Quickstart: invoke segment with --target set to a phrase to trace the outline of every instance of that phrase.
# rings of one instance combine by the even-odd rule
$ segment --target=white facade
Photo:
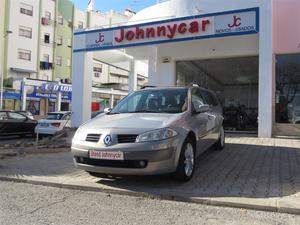
[[[8,51],[7,56],[8,78],[11,77],[17,79],[21,79],[24,77],[38,78],[36,72],[37,72],[38,42],[38,28],[37,24],[39,23],[39,1],[31,0],[16,0],[12,1],[9,1],[9,15],[11,15],[9,19],[8,26],[10,31],[12,31],[12,34],[8,35]],[[20,28],[23,27],[27,28],[32,31],[31,37],[26,37],[20,36]],[[30,10],[32,9],[32,15],[29,15],[25,14],[20,12],[22,7],[24,7],[26,12],[30,14]],[[23,57],[28,59],[20,59],[20,55],[23,50]]]
[[[252,1],[236,0],[170,0],[153,6],[143,10],[138,13],[130,20],[129,24],[137,24],[196,15],[202,15],[220,12],[253,8],[259,8],[259,33],[255,34],[221,37],[210,39],[192,40],[184,42],[176,42],[164,44],[154,44],[128,48],[125,49],[125,54],[130,56],[128,60],[135,67],[137,61],[148,61],[149,85],[172,86],[176,85],[176,62],[180,61],[198,59],[209,59],[233,57],[254,56],[259,56],[259,72],[258,103],[259,107],[258,112],[258,135],[261,137],[271,137],[274,112],[274,87],[272,43],[272,0],[256,0]],[[80,72],[84,72],[89,64],[89,59],[93,53],[76,52],[74,54],[75,60],[73,65],[76,72],[81,67],[85,68]],[[73,73],[73,79],[77,84],[79,89],[90,90],[84,84],[82,79],[88,80],[90,76],[88,73],[81,74]],[[74,116],[73,125],[77,126],[86,120],[85,113],[77,113],[78,109],[74,107]],[[77,103],[79,100],[82,108],[87,108],[85,104],[90,104],[86,100],[76,94]],[[105,51],[101,53],[95,51],[95,55],[105,57]],[[136,71],[134,68],[134,72],[131,77],[136,77]],[[78,39],[78,47],[83,43]],[[164,58],[168,58],[168,62],[164,63]]]
[[[73,26],[74,24],[74,30],[83,29],[85,29],[87,26],[87,20],[86,18],[87,12],[84,12],[77,9],[75,9],[74,12],[74,21]],[[81,26],[83,27],[80,27]]]
[[[181,17],[199,14],[206,14],[210,13],[259,7],[260,11],[259,18],[260,31],[258,35],[243,36],[231,37],[219,39],[204,40],[192,42],[165,45],[157,46],[153,56],[152,57],[159,59],[153,62],[149,61],[149,68],[157,68],[154,70],[149,69],[152,74],[149,74],[149,84],[164,85],[175,85],[175,62],[179,60],[186,60],[206,58],[205,59],[228,57],[259,55],[259,126],[258,131],[260,137],[271,137],[272,133],[272,126],[274,115],[272,111],[274,107],[274,85],[272,45],[272,1],[268,0],[261,1],[225,0],[212,1],[210,0],[171,0],[153,6],[141,11],[137,15],[132,18],[131,22],[134,23],[142,21],[161,20],[162,15],[167,19],[177,17]],[[167,56],[172,58],[171,62],[166,64],[162,63],[160,59]]]

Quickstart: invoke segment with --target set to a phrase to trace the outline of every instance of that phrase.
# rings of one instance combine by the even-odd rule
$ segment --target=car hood
[[[127,129],[150,130],[157,129],[169,126],[173,122],[182,114],[176,114],[146,113],[120,113],[122,114],[105,115],[99,116],[89,121],[82,126],[91,130],[98,129]]]

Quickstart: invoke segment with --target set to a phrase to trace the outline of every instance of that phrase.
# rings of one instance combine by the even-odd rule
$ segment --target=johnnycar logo
[[[258,8],[252,8],[254,9],[237,10],[234,12],[226,13],[208,14],[203,16],[187,17],[180,19],[173,19],[151,23],[141,24],[120,27],[100,29],[100,30],[81,32],[75,33],[75,44],[74,51],[92,51],[94,48],[106,50],[116,48],[150,44],[161,43],[190,40],[204,38],[209,38],[226,34],[227,36],[234,35],[238,33],[244,34],[257,33],[259,28]]]
[[[233,23],[232,24],[228,24],[228,26],[229,28],[238,27],[242,24],[241,22],[241,18],[236,16],[233,16]]]
[[[126,41],[141,40],[145,39],[160,38],[165,38],[172,39],[179,35],[192,34],[206,31],[207,27],[210,23],[210,19],[205,19],[201,20],[196,20],[189,22],[184,22],[172,24],[162,24],[158,26],[138,27],[133,28],[126,30],[122,28],[118,32],[114,39],[116,43],[120,43]]]
[[[236,16],[238,15],[233,15],[232,18],[232,22],[224,26],[224,28],[216,29],[215,32],[217,34],[227,33],[238,32],[242,32],[251,31],[255,30],[255,29],[254,25],[249,25],[249,23],[243,21],[242,17]]]
[[[104,42],[104,35],[100,32],[98,35],[98,39],[95,40],[95,43],[98,43],[96,44]]]

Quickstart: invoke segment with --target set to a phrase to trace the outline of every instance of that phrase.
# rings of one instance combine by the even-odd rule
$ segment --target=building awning
[[[37,71],[25,69],[11,67],[10,69],[13,71],[20,73],[37,73]]]

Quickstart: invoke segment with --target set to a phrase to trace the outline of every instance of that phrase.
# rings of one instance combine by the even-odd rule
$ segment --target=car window
[[[62,118],[62,120],[70,120],[70,114],[65,114]]]
[[[6,112],[0,112],[0,120],[7,120],[8,118]]]
[[[49,120],[61,120],[64,115],[65,114],[59,113],[48,113],[46,119]]]
[[[8,114],[10,119],[12,119],[23,120],[27,118],[23,115],[18,113],[10,112]]]
[[[111,114],[116,113],[136,113],[143,112],[152,113],[150,112],[157,113],[181,113],[187,109],[186,105],[187,97],[187,88],[179,88],[177,89],[149,89],[141,91],[134,92],[126,97],[112,110]]]
[[[211,106],[216,106],[218,105],[218,101],[214,95],[208,91],[202,90],[200,90],[202,96],[205,103]]]
[[[128,101],[127,101],[123,104],[122,105],[119,110],[121,113],[126,112],[131,112],[136,111],[136,109],[140,100],[140,99],[142,95],[143,94],[139,94],[134,96],[133,97],[128,99]]]
[[[199,107],[205,104],[205,103],[200,92],[200,90],[195,88],[196,89],[192,89],[192,94],[191,92],[192,100],[192,107],[194,111],[196,111],[194,110],[201,108]]]

